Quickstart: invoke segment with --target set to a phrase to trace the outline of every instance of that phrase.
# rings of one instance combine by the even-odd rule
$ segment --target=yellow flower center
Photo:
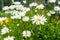
[[[5,23],[8,23],[10,21],[9,18],[6,18]]]
[[[36,22],[40,22],[41,20],[42,19],[38,18],[37,17]]]
[[[26,36],[30,33],[26,32]]]
[[[26,9],[24,9],[23,12],[26,12]]]

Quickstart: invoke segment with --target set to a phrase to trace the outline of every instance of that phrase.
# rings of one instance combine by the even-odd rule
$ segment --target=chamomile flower
[[[26,3],[26,0],[23,0],[23,3]]]
[[[23,33],[23,37],[26,37],[24,38],[29,37],[31,36],[31,32],[27,30],[28,31],[23,31],[22,35]]]
[[[9,10],[9,8],[10,7],[6,6],[1,9],[5,10]]]
[[[43,26],[46,21],[46,18],[42,15],[43,16],[39,15],[34,15],[32,18],[33,23],[32,21],[33,25],[35,23],[38,25],[42,24]]]
[[[60,9],[60,7],[59,6],[55,6],[54,9],[55,11],[59,11]]]
[[[17,14],[19,12],[15,10],[11,13],[13,14]]]
[[[19,2],[13,2],[13,4],[18,5],[22,4]]]
[[[14,37],[13,36],[9,36],[5,38],[3,39],[5,40],[14,40]]]
[[[48,0],[48,2],[53,3],[57,2],[55,1],[57,0]]]
[[[17,24],[17,28],[19,25],[21,24]]]
[[[55,11],[50,11],[46,14],[49,16],[51,16],[51,14],[55,14]]]
[[[6,18],[7,17],[0,17],[0,21],[4,21]]]
[[[21,19],[21,16],[17,14],[13,15],[15,16],[11,16],[11,19]]]
[[[58,1],[59,6],[60,5],[60,1]]]
[[[7,33],[8,31],[9,33],[9,29],[6,27],[4,27],[1,29],[1,33],[2,35]]]
[[[29,17],[25,16],[25,18],[24,16],[22,20],[25,21],[29,21]]]
[[[19,14],[21,17],[25,16],[26,13],[24,12],[19,12]]]
[[[44,5],[43,4],[41,4],[35,7],[38,9],[44,9]]]
[[[15,7],[15,5],[11,5],[10,7],[9,5],[9,9],[13,10]]]
[[[29,5],[30,7],[37,6],[37,3],[33,2],[30,4]]]
[[[16,5],[16,10],[21,10],[23,7],[23,5],[19,4],[21,5]]]
[[[12,14],[14,12],[12,11],[5,11],[5,14]]]
[[[51,16],[51,15],[48,11],[47,16]]]
[[[26,12],[30,11],[30,8],[28,8],[24,7],[23,9],[22,7],[22,11],[26,13]]]

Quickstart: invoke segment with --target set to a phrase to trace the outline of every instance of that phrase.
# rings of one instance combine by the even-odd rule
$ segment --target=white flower
[[[55,14],[55,11],[50,11],[46,14],[49,16],[51,16],[51,14]]]
[[[50,14],[55,14],[55,11],[50,11],[49,10]]]
[[[14,37],[12,35],[11,37],[9,36],[3,39],[6,40],[14,40]]]
[[[13,2],[13,4],[18,5],[22,3],[19,2]]]
[[[57,0],[48,0],[48,2],[53,3],[57,2],[55,1]]]
[[[8,6],[10,7],[8,8],[13,10],[15,7],[15,5],[11,5],[12,6]]]
[[[24,16],[22,20],[25,21],[29,21],[29,17],[25,16],[25,18]]]
[[[38,26],[40,24],[44,25],[44,22],[46,22],[46,18],[42,15],[43,16],[37,15],[36,15],[32,17],[33,25],[35,22]]]
[[[31,36],[31,32],[27,30],[28,31],[23,31],[22,35],[23,33],[23,37],[30,37]]]
[[[15,14],[19,13],[19,12],[15,10],[14,9],[13,14]]]
[[[58,1],[59,6],[60,5],[60,1]]]
[[[2,17],[1,16],[0,21],[4,21],[6,18],[7,17]]]
[[[21,17],[25,16],[26,13],[24,12],[19,12],[19,14]]]
[[[44,5],[42,4],[39,5],[35,8],[40,9],[44,9]]]
[[[20,24],[17,24],[18,27]]]
[[[21,10],[23,7],[23,5],[16,5],[16,10]]]
[[[1,9],[5,10],[9,10],[9,8],[10,7],[6,6]]]
[[[52,15],[48,12],[47,15],[50,16]]]
[[[21,19],[21,16],[17,14],[13,16],[11,16],[11,19]]]
[[[9,29],[6,27],[4,27],[1,29],[1,33],[2,35],[7,33],[8,31],[9,33]]]
[[[26,3],[26,0],[23,0],[23,3]]]
[[[30,11],[30,8],[28,8],[24,7],[23,9],[22,7],[22,11],[26,13],[26,12]]]
[[[30,4],[29,5],[30,7],[37,6],[37,3],[33,2]]]
[[[54,9],[55,11],[59,11],[60,9],[60,7],[59,6],[55,6]]]
[[[5,14],[12,14],[14,12],[12,11],[5,11]]]
[[[37,10],[34,11],[37,12]]]

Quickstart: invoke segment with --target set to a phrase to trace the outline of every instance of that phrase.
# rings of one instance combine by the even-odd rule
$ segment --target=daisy
[[[16,10],[21,10],[23,7],[23,5],[19,4],[21,5],[14,5],[16,6]]]
[[[12,14],[14,12],[12,11],[5,11],[5,14]]]
[[[15,5],[11,5],[10,7],[9,5],[9,9],[13,10],[15,7]]]
[[[27,14],[24,12],[19,12],[19,16],[23,17],[24,16]]]
[[[25,18],[24,16],[22,20],[25,21],[29,21],[29,17],[25,16]]]
[[[30,4],[29,5],[30,7],[37,6],[37,3],[33,2]]]
[[[24,7],[23,9],[22,7],[22,11],[26,13],[26,12],[30,11],[30,8],[28,8]]]
[[[48,11],[47,16],[51,16],[51,12],[50,14]]]
[[[23,0],[23,3],[26,3],[26,0]]]
[[[13,2],[13,4],[18,5],[22,4],[19,2]]]
[[[52,14],[55,14],[55,11],[48,11]]]
[[[57,2],[55,1],[57,0],[48,0],[48,2],[53,3]]]
[[[44,9],[44,5],[43,4],[41,4],[35,7],[38,9]]]
[[[60,7],[59,6],[55,6],[54,9],[55,11],[59,11],[60,9]]]
[[[18,14],[13,15],[15,16],[11,16],[11,19],[21,19],[21,16]]]
[[[19,25],[21,24],[17,24],[17,28]]]
[[[22,35],[23,33],[23,37],[30,37],[31,36],[31,32],[27,30],[28,31],[23,31]]]
[[[58,1],[59,6],[60,5],[60,1]]]
[[[35,22],[38,26],[40,24],[44,25],[44,22],[46,22],[46,18],[42,15],[43,16],[39,15],[35,15],[32,17],[33,25]]]
[[[9,8],[10,7],[6,6],[1,9],[5,10],[9,10]]]
[[[1,33],[2,35],[8,33],[9,31],[10,30],[6,27],[4,27],[1,29]]]
[[[12,13],[13,15],[18,13],[18,11],[14,10]]]
[[[51,16],[51,14],[55,14],[55,11],[50,11],[46,14],[49,16]]]
[[[0,17],[0,21],[4,21],[6,18],[7,17]]]
[[[14,37],[13,36],[9,36],[5,38],[3,39],[5,40],[14,40]]]

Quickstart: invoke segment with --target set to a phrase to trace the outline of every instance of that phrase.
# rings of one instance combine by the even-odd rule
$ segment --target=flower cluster
[[[40,3],[40,4],[38,4],[39,3],[33,2],[29,4],[29,6],[27,7],[24,6],[24,5],[21,4],[21,2],[14,2],[13,5],[10,5],[10,6],[6,6],[2,8],[5,14],[8,15],[9,17],[0,17],[0,25],[3,25],[3,28],[1,29],[1,35],[9,34],[10,32],[14,32],[14,30],[10,29],[11,27],[8,27],[11,24],[12,21],[13,24],[11,25],[14,26],[16,24],[16,26],[21,27],[21,25],[25,27],[22,27],[22,29],[19,30],[23,32],[21,33],[23,37],[27,38],[32,36],[32,31],[34,33],[34,30],[31,30],[32,27],[31,26],[33,25],[33,26],[35,26],[36,28],[33,28],[33,29],[37,29],[37,27],[36,26],[39,26],[38,30],[42,24],[44,26],[48,21],[47,18],[57,13],[56,12],[59,12],[60,11],[60,7],[59,6],[56,6],[54,5],[54,7],[53,8],[54,10],[50,10],[48,12],[46,12],[46,9],[45,9],[47,4],[45,5],[46,4]],[[8,37],[4,38],[4,40],[14,40],[15,37],[14,36],[8,36]],[[49,3],[55,3],[56,2],[56,0],[48,0],[47,2]],[[26,4],[26,0],[23,0],[23,3],[25,3]],[[57,3],[60,4],[60,2]],[[36,33],[39,33],[35,31]],[[45,13],[45,15],[43,13]],[[9,15],[11,15],[10,17]],[[8,26],[6,26],[8,24]],[[14,27],[15,29],[16,27]],[[28,29],[30,27],[30,29]],[[16,35],[15,33],[14,35]],[[24,23],[26,23],[24,24]],[[29,24],[29,23],[31,23]],[[25,25],[25,24],[27,24]],[[18,32],[18,33],[20,33]],[[36,35],[34,34],[34,35]],[[18,22],[18,23],[17,22]],[[24,24],[24,25],[23,24]],[[26,25],[27,25],[27,26]],[[30,25],[30,26],[29,25]],[[25,26],[26,26],[26,27]],[[29,27],[28,26],[29,26]],[[13,27],[12,27],[13,28]],[[17,29],[18,30],[18,29]],[[23,30],[22,30],[23,29]]]

